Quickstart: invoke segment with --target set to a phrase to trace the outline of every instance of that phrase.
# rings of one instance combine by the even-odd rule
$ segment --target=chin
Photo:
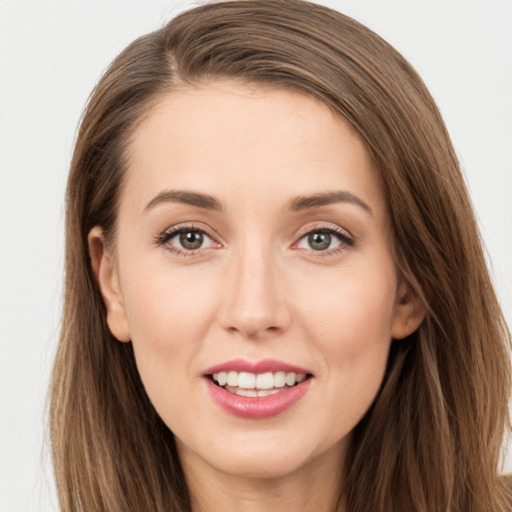
[[[179,443],[180,458],[188,459],[193,451],[193,457],[201,459],[214,470],[241,478],[262,479],[278,479],[299,473],[304,470],[310,472],[317,463],[329,460],[330,467],[341,468],[346,443],[342,441],[333,445],[322,446],[322,442],[315,442],[311,439],[297,436],[297,432],[284,434],[275,432],[266,431],[263,436],[260,431],[257,436],[250,432],[242,433],[238,436],[231,436],[229,440],[225,438],[218,438],[214,441],[195,449],[187,447],[184,443]]]
[[[259,479],[263,480],[284,478],[299,471],[302,468],[308,465],[308,461],[304,457],[282,452],[268,456],[264,454],[251,454],[239,453],[226,457],[221,461],[216,460],[214,465],[218,471],[242,478]]]
[[[256,454],[251,457],[247,457],[250,464],[246,463],[246,469],[250,469],[251,473],[269,477],[274,476],[276,477],[285,475],[296,471],[301,467],[307,464],[310,455],[302,449],[293,452],[276,449],[270,453],[266,453],[262,455]]]

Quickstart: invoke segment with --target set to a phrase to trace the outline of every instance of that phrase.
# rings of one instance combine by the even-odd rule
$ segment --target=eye
[[[354,242],[348,235],[340,231],[330,228],[322,228],[320,229],[312,230],[301,237],[296,247],[300,249],[312,250],[319,252],[327,252],[345,246],[352,246]]]
[[[169,241],[173,243],[173,245],[178,245],[182,248],[186,250],[195,250],[201,248],[205,240],[206,236],[200,231],[190,231],[182,231],[172,237]]]
[[[164,246],[170,250],[178,253],[185,254],[198,251],[199,250],[217,246],[218,244],[203,230],[193,227],[182,227],[165,232],[158,236],[155,241],[157,245]]]

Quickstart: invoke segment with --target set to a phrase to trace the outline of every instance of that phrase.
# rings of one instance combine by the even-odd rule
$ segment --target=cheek
[[[180,334],[183,329],[193,338],[195,333],[203,328],[204,323],[198,319],[208,317],[208,310],[213,307],[210,290],[215,284],[210,273],[194,271],[186,264],[181,267],[170,263],[164,249],[156,251],[152,248],[138,255],[133,250],[131,257],[125,259],[123,268],[128,269],[125,273],[121,273],[121,284],[130,331],[134,339],[151,339],[155,343],[162,343],[166,345],[173,342],[179,343],[183,338]]]
[[[126,268],[134,269],[139,268],[141,272],[130,274],[123,282],[123,291],[126,313],[138,369],[142,380],[152,401],[158,402],[160,395],[168,392],[169,386],[192,376],[188,375],[194,367],[194,359],[200,351],[213,315],[214,306],[211,293],[206,293],[204,289],[210,289],[212,284],[201,283],[193,278],[193,274],[174,269],[171,271],[162,266],[158,267],[150,263],[139,267],[126,265]]]
[[[368,272],[363,273],[353,269],[340,279],[332,280],[322,291],[320,286],[315,287],[301,307],[303,325],[307,326],[309,339],[313,340],[317,358],[322,366],[321,376],[325,376],[326,392],[326,400],[337,413],[331,417],[334,422],[338,418],[343,418],[343,428],[350,429],[359,421],[373,401],[381,385],[387,362],[391,340],[391,331],[395,294],[394,273]],[[331,424],[332,429],[340,428],[339,424]]]
[[[345,356],[357,356],[366,349],[381,343],[390,341],[394,304],[396,293],[396,283],[393,272],[373,271],[367,268],[361,269],[351,267],[339,275],[335,275],[322,281],[312,276],[312,283],[305,283],[305,289],[309,290],[308,294],[296,292],[296,296],[300,298],[300,310],[311,331],[312,339],[322,340],[330,352],[337,353],[343,346],[346,350]]]

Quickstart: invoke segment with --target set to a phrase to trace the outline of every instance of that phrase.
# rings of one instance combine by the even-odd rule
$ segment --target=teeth
[[[279,391],[272,388],[283,388],[285,385],[290,387],[305,380],[307,374],[297,374],[293,372],[289,372],[279,371],[274,373],[268,372],[257,374],[245,372],[228,371],[230,372],[220,372],[213,374],[213,379],[221,386],[227,386],[235,388],[244,392],[248,390],[260,390],[266,394],[258,392],[257,396],[264,396]],[[249,395],[236,392],[244,396],[256,396],[251,394]]]
[[[278,388],[283,387],[285,386],[286,382],[286,373],[283,371],[279,371],[274,374],[274,387]]]
[[[226,390],[237,395],[247,397],[262,397],[272,395],[278,393],[283,390],[278,389],[262,390],[250,389],[246,389],[238,387],[233,388],[228,386]]]
[[[292,372],[286,374],[285,381],[288,386],[293,386],[296,382],[296,374]]]
[[[257,397],[259,392],[254,389],[245,389],[237,387],[234,392],[236,394],[241,396],[252,397]]]
[[[229,371],[227,375],[227,384],[230,386],[238,386],[238,372],[233,371]]]
[[[270,372],[266,372],[268,373],[258,374],[256,377],[256,387],[261,390],[265,390],[272,389],[274,386],[274,377],[272,373]]]
[[[238,387],[248,389],[253,389],[257,387],[256,384],[256,378],[255,374],[246,372],[241,372],[238,376]]]
[[[272,395],[280,392],[280,390],[276,389],[272,389],[270,390],[260,390],[257,392],[257,396],[260,397]]]

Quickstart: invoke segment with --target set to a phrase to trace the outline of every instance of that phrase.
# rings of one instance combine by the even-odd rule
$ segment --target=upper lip
[[[268,372],[276,372],[280,371],[289,372],[293,372],[299,374],[312,374],[309,370],[298,366],[274,359],[265,359],[255,362],[248,361],[243,359],[233,359],[213,366],[207,369],[204,373],[206,375],[227,371],[247,372],[257,374]]]

